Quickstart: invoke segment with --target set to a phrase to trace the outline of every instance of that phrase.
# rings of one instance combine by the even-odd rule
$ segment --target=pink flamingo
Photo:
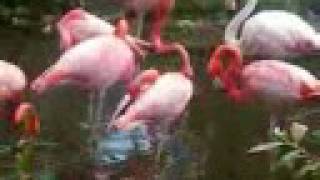
[[[142,73],[142,75],[138,76],[138,80],[133,82],[129,89],[130,94],[135,100],[127,109],[125,113],[118,118],[112,121],[109,125],[109,127],[116,127],[117,129],[126,130],[132,129],[136,124],[150,123],[164,125],[164,127],[168,127],[174,123],[175,121],[184,110],[191,98],[193,93],[193,85],[191,79],[193,73],[188,54],[181,45],[176,46],[178,52],[184,52],[180,54],[181,56],[182,64],[179,72],[168,72],[161,75],[155,70],[148,70]]]
[[[157,70],[152,69],[142,72],[132,83],[129,88],[129,94],[125,96],[125,100],[120,102],[118,110],[127,106],[125,102],[129,102],[131,98],[134,101],[129,105],[128,105],[124,114],[116,118],[120,111],[116,112],[108,126],[108,130],[112,129],[125,130],[130,130],[134,128],[138,125],[147,125],[149,130],[155,130],[150,133],[160,140],[158,145],[157,152],[158,161],[160,158],[160,153],[163,147],[164,142],[168,139],[167,133],[178,123],[177,119],[181,116],[192,97],[193,93],[193,84],[191,78],[193,77],[193,73],[188,54],[181,45],[176,45],[177,52],[181,52],[180,54],[182,62],[181,68],[179,72],[168,72],[161,75]],[[157,126],[161,131],[157,130]]]
[[[241,23],[251,14],[257,4],[257,0],[248,0],[247,4],[233,19],[226,28],[225,33],[225,44],[234,44],[240,47],[243,55],[260,59],[265,59],[282,58],[288,56],[307,54],[315,53],[320,50],[320,36],[313,27],[297,15],[289,12],[278,10],[265,10],[253,16],[244,22],[240,39],[237,39],[236,36],[240,28]]]
[[[320,97],[320,82],[316,77],[306,70],[298,66],[294,65],[278,60],[262,60],[256,61],[244,66],[241,60],[240,50],[236,47],[228,45],[220,45],[215,51],[210,59],[208,66],[208,71],[211,78],[220,77],[229,97],[236,102],[240,103],[253,101],[258,99],[264,101],[271,109],[271,125],[274,129],[274,121],[278,114],[288,105],[310,101]],[[221,62],[221,58],[229,58],[229,65],[223,70]]]
[[[121,37],[121,34],[125,34],[126,29],[122,30],[118,30],[116,35],[98,35],[80,43],[71,48],[64,53],[57,62],[31,83],[31,89],[40,94],[49,89],[63,83],[75,85],[93,91],[100,90],[99,101],[97,109],[96,118],[97,122],[100,119],[102,111],[102,100],[105,95],[105,90],[113,85],[117,82],[122,80],[128,83],[133,77],[135,70],[135,61],[134,54],[127,42]],[[95,98],[95,94],[91,93],[90,97],[89,112],[89,120],[93,121],[93,99]],[[125,24],[119,22],[120,26]]]
[[[59,59],[59,60],[35,80],[31,84],[31,88],[39,94],[41,94],[45,91],[64,82],[80,86],[89,89],[98,89],[104,86],[109,87],[119,80],[129,81],[132,77],[134,72],[134,55],[129,46],[121,39],[115,36],[105,36],[101,35],[83,42],[66,51]]]

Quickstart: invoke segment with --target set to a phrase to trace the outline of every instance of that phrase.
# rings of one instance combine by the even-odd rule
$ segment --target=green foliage
[[[267,151],[270,151],[271,153],[275,153],[275,158],[271,165],[271,172],[276,176],[280,174],[285,170],[289,171],[289,175],[288,179],[300,180],[304,179],[317,180],[320,176],[320,162],[319,158],[315,155],[309,152],[300,142],[296,142],[292,136],[292,132],[288,133],[279,133],[274,135],[274,141],[272,142],[262,143],[258,145],[251,148],[248,152],[251,153],[259,153]],[[320,144],[320,135],[319,130],[315,130],[310,133],[309,137],[305,137],[305,139],[309,139],[309,143],[316,144]]]

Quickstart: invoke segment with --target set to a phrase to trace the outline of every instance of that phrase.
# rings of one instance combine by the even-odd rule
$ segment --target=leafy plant
[[[271,172],[275,175],[284,170],[284,169],[290,172],[290,178],[295,180],[306,179],[315,180],[320,178],[320,159],[316,155],[309,152],[306,148],[304,143],[301,142],[308,137],[310,143],[320,144],[320,131],[318,130],[311,132],[309,136],[305,136],[308,129],[307,126],[294,122],[291,127],[289,131],[285,132],[279,132],[275,133],[272,138],[274,140],[271,142],[262,143],[251,148],[248,152],[251,153],[255,153],[270,152],[275,155],[275,159],[271,163]]]

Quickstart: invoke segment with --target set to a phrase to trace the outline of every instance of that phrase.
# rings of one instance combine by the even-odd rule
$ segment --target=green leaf
[[[277,167],[284,166],[292,170],[294,167],[297,159],[305,157],[300,150],[294,150],[292,151],[291,151],[287,153],[280,157],[280,158],[276,165]]]
[[[301,178],[305,176],[310,172],[318,170],[320,170],[320,162],[314,162],[316,163],[309,164],[302,166],[302,167],[295,175],[296,178]]]
[[[248,153],[260,153],[262,151],[269,151],[274,149],[284,144],[281,142],[267,142],[265,143],[264,143],[257,145],[253,147],[248,150]]]

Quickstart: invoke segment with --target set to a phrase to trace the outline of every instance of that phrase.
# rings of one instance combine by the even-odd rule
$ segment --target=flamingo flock
[[[170,12],[174,7],[175,0],[122,0],[116,2],[121,5],[126,12],[124,16],[119,18],[114,25],[80,8],[71,10],[61,17],[57,24],[57,29],[59,34],[61,54],[53,64],[45,70],[27,86],[27,80],[25,75],[19,67],[4,61],[0,61],[0,101],[13,102],[13,110],[2,110],[0,115],[8,119],[12,116],[14,122],[19,122],[27,112],[35,111],[33,105],[27,102],[22,103],[22,94],[28,88],[39,97],[54,88],[64,85],[70,85],[78,89],[90,92],[89,119],[101,118],[102,101],[95,107],[91,104],[99,96],[105,96],[104,91],[121,81],[126,84],[126,92],[115,111],[110,121],[106,120],[106,131],[129,131],[141,125],[145,125],[151,134],[157,128],[162,130],[166,134],[175,130],[177,124],[181,123],[183,115],[191,101],[194,93],[194,74],[189,53],[185,47],[178,42],[165,42],[160,34],[168,20]],[[292,105],[320,100],[320,80],[305,69],[282,60],[291,56],[312,54],[320,52],[320,33],[316,32],[314,28],[298,16],[289,12],[277,10],[266,10],[249,17],[257,4],[257,0],[248,0],[247,4],[231,21],[226,27],[225,31],[224,44],[218,46],[212,53],[207,66],[208,75],[212,79],[220,78],[226,96],[236,103],[243,104],[262,100],[270,110],[271,131],[279,124],[281,130],[286,128],[286,121],[280,118],[287,108]],[[143,62],[146,53],[153,53],[161,55],[176,53],[180,60],[180,69],[172,72],[161,72],[155,68],[138,72],[139,67]],[[145,11],[151,11],[151,26],[148,38],[144,40],[130,34],[130,29],[132,25],[132,17],[140,14]],[[36,134],[39,122],[38,118],[34,115],[32,123],[28,125],[28,132]],[[236,37],[242,23],[243,25],[240,39]],[[93,108],[97,109],[95,118]]]

